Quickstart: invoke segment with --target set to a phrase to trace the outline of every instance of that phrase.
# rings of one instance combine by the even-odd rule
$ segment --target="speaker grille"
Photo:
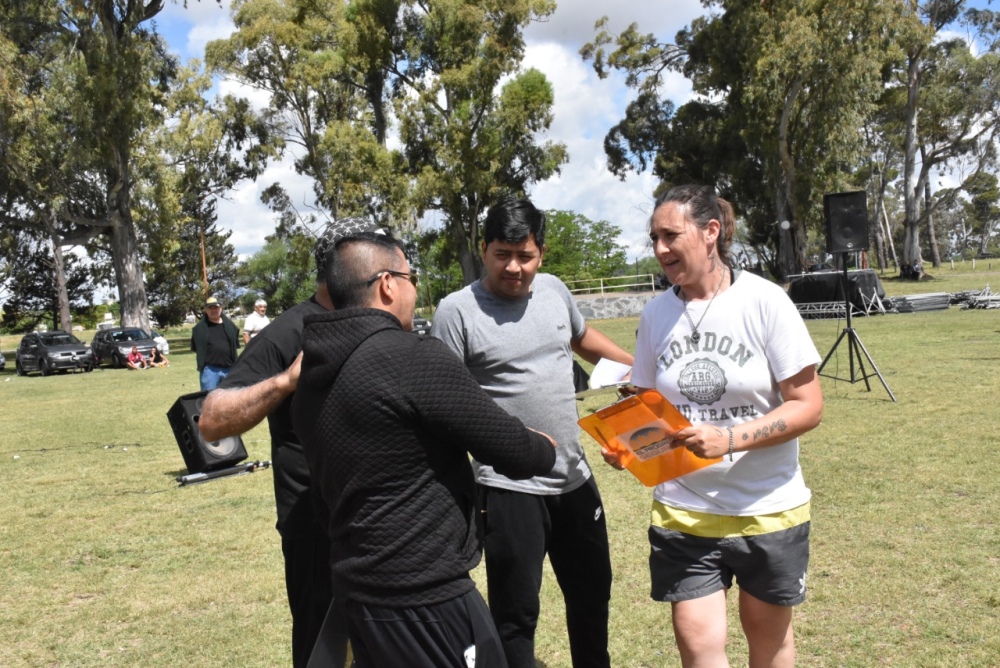
[[[239,437],[227,437],[220,440],[211,442],[206,442],[206,446],[211,449],[215,457],[220,458],[227,458],[238,450],[242,445]]]

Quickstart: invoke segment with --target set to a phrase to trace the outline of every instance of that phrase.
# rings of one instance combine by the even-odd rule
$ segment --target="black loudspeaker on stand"
[[[845,337],[848,342],[849,372],[849,382],[853,383],[863,380],[869,393],[871,389],[868,379],[876,375],[892,400],[896,399],[852,325],[852,314],[853,306],[850,301],[849,282],[846,257],[848,253],[868,249],[867,204],[865,191],[829,194],[824,196],[824,211],[828,236],[827,243],[828,253],[842,253],[843,272],[841,277],[843,293],[845,301],[846,325],[817,371],[818,375],[839,379],[836,375],[821,373]],[[864,365],[865,358],[874,372],[868,373]],[[860,370],[860,378],[856,372]]]
[[[856,252],[869,249],[868,232],[867,203],[865,191],[848,192],[828,194],[824,196],[824,212],[827,235],[827,252],[832,254]]]
[[[204,441],[197,426],[203,402],[207,392],[199,392],[180,396],[167,413],[168,418],[189,473],[200,473],[234,465],[246,459],[248,455],[240,436],[229,437],[212,442]]]

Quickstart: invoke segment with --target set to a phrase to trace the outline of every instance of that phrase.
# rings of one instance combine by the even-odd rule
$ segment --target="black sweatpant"
[[[507,668],[496,631],[486,605],[478,591],[473,590],[461,596],[435,605],[394,608],[365,604],[347,598],[346,611],[354,659],[356,668]]]
[[[608,641],[608,619],[612,577],[605,517],[596,481],[591,477],[584,485],[564,495],[542,496],[480,486],[480,499],[485,521],[485,553],[489,604],[510,668],[534,668],[534,636],[540,609],[539,594],[541,588],[544,556],[547,552],[566,604],[567,627],[573,668],[609,668]]]
[[[329,561],[329,539],[321,531],[316,537],[282,538],[282,551],[284,556],[286,587],[292,619],[292,655],[294,668],[306,668],[314,645],[322,627],[333,597]],[[347,648],[346,622],[342,620],[338,626],[342,629],[342,648],[338,649],[345,657],[340,666],[345,664]]]

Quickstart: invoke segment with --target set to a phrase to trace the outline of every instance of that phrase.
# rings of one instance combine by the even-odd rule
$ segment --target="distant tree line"
[[[311,290],[310,247],[322,224],[341,215],[366,215],[394,228],[408,243],[428,280],[422,296],[426,304],[478,277],[481,270],[479,224],[491,204],[556,174],[567,159],[566,146],[544,139],[552,120],[553,90],[543,73],[523,66],[525,26],[554,12],[551,0],[249,0],[233,3],[234,34],[208,44],[203,62],[178,63],[155,28],[161,0],[0,0],[0,245],[0,294],[6,295],[4,326],[25,327],[31,313],[45,312],[57,326],[69,327],[72,311],[86,312],[95,288],[117,293],[122,324],[148,327],[150,313],[163,324],[175,324],[213,292],[234,304],[264,295],[279,311]],[[632,26],[614,35],[599,21],[595,40],[581,51],[602,77],[620,69],[637,95],[605,140],[609,168],[614,174],[651,170],[664,187],[683,182],[712,183],[737,206],[744,242],[777,278],[802,271],[823,243],[822,194],[863,188],[869,195],[873,253],[881,267],[895,262],[913,277],[948,253],[991,253],[998,221],[997,150],[1000,70],[997,14],[960,1],[790,0],[762,3],[706,2],[706,13],[668,41]],[[275,229],[259,253],[241,262],[216,219],[216,202],[287,154],[313,187],[309,201],[294,202],[279,182],[268,186],[262,199],[275,214]],[[553,211],[546,269],[568,279],[627,271],[613,224]],[[661,96],[663,76],[678,71],[691,81],[696,97],[679,107]],[[263,109],[235,95],[208,98],[213,76],[228,78],[262,94]],[[440,222],[433,230],[418,224],[430,217]],[[945,173],[954,188],[935,183]]]
[[[734,203],[746,226],[746,240],[777,278],[805,270],[808,255],[821,249],[824,233],[822,197],[828,192],[867,190],[873,253],[879,266],[898,262],[904,275],[919,279],[926,255],[938,267],[943,248],[962,254],[974,245],[984,254],[995,241],[997,222],[997,142],[1000,131],[1000,23],[997,13],[960,0],[844,0],[782,0],[765,2],[705,1],[706,13],[670,40],[642,32],[635,23],[617,35],[608,31],[606,19],[598,22],[596,39],[580,51],[602,78],[619,70],[638,94],[604,140],[610,170],[618,175],[651,169],[664,187],[690,182],[711,184]],[[676,71],[691,81],[695,98],[679,107],[662,95],[664,77]],[[956,184],[950,188],[935,183],[935,176],[945,174]]]

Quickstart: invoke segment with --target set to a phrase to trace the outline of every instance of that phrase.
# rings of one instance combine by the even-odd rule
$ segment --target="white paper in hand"
[[[596,389],[620,384],[627,381],[624,380],[631,370],[631,366],[620,363],[605,358],[601,358],[592,371],[590,376],[589,385],[590,389]]]

